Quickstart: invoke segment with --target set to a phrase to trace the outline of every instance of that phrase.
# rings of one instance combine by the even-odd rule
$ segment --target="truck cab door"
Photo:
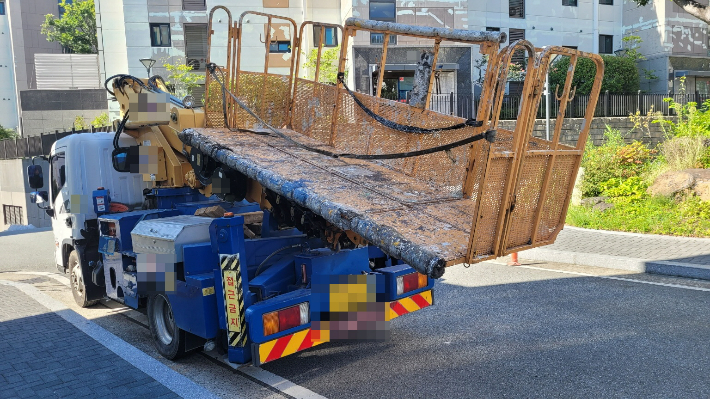
[[[70,199],[67,181],[68,172],[66,168],[66,147],[62,147],[56,149],[50,158],[50,176],[49,201],[54,211],[51,221],[55,240],[55,260],[57,265],[66,266],[64,261],[63,252],[64,243],[71,243],[72,237],[72,233],[70,209]]]

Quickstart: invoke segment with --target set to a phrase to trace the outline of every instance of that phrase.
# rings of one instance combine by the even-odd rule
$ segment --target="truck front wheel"
[[[79,258],[79,253],[73,249],[68,258],[68,269],[70,272],[70,280],[73,297],[78,306],[85,308],[96,304],[99,300],[87,300],[87,292],[85,280]]]
[[[151,295],[148,300],[147,310],[149,322],[149,326],[155,347],[162,356],[172,360],[181,357],[184,353],[185,332],[178,328],[173,315],[172,308],[167,295],[163,293]]]

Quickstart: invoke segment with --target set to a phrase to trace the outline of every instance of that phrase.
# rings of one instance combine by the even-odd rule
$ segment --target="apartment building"
[[[708,44],[708,25],[692,16],[670,1],[654,0],[653,4],[640,8],[630,1],[624,3],[623,25],[625,34],[640,36],[643,41],[640,51],[646,56],[647,60],[640,63],[642,70],[642,89],[649,92],[664,93],[680,91],[680,78],[685,77],[685,91],[690,94],[710,95],[710,54]],[[644,70],[648,70],[656,79],[649,79]]]

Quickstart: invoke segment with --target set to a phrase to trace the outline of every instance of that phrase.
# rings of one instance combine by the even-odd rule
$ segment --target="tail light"
[[[397,277],[397,294],[398,296],[408,292],[416,290],[428,286],[428,279],[426,275],[415,272]]]
[[[296,327],[302,325],[307,324],[310,320],[310,310],[308,301],[297,305],[264,314],[262,319],[263,321],[264,336],[270,335]]]

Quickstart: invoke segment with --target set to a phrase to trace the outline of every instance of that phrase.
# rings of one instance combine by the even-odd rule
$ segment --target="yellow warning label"
[[[227,317],[228,330],[231,332],[241,332],[240,314],[240,310],[237,286],[237,275],[236,271],[230,270],[224,270],[223,274],[225,293],[224,292]]]
[[[215,288],[213,287],[208,287],[202,289],[203,296],[207,296],[215,294]]]

